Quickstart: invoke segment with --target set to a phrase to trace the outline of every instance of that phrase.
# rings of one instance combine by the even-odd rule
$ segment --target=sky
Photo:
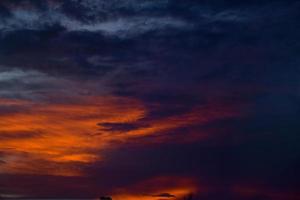
[[[300,183],[300,129],[299,125],[300,113],[300,0],[185,0],[42,0],[0,0],[0,199],[96,199],[103,196],[109,196],[116,200],[298,200]]]

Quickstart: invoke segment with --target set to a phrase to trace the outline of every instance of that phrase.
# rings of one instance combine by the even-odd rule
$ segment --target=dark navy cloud
[[[137,124],[125,123],[99,123],[98,125],[102,127],[100,130],[110,131],[114,132],[112,131],[121,131],[125,133],[129,131],[137,129],[141,127]]]
[[[75,75],[80,78],[87,77],[111,76],[113,80],[111,84],[121,86],[121,92],[137,90],[130,85],[145,84],[157,81],[159,86],[172,87],[179,79],[183,86],[189,87],[195,84],[204,84],[210,80],[218,79],[229,85],[239,81],[245,84],[258,81],[262,85],[268,80],[282,79],[284,74],[277,71],[284,69],[273,58],[282,57],[281,62],[287,66],[285,71],[293,71],[298,61],[290,55],[295,53],[298,28],[293,26],[297,19],[297,3],[285,2],[255,4],[247,9],[241,5],[220,7],[218,3],[213,3],[209,6],[196,2],[181,4],[173,1],[156,4],[148,2],[139,4],[127,2],[114,8],[114,3],[104,3],[95,8],[83,1],[82,3],[56,3],[43,9],[26,10],[7,18],[7,22],[2,23],[2,30],[0,54],[3,65],[32,69],[56,75]],[[81,8],[76,14],[94,12],[98,19],[78,20],[62,8],[67,5]],[[98,14],[102,11],[108,15],[110,9],[114,10],[115,14],[107,17],[102,17]],[[124,16],[120,9],[134,10],[133,14]],[[10,12],[18,12],[23,9],[15,6]],[[89,7],[86,11],[80,7]],[[144,15],[144,9],[150,9]],[[193,16],[187,18],[188,13]],[[281,37],[279,44],[277,37]],[[291,79],[296,81],[296,76]]]
[[[222,2],[204,3],[194,2],[181,4],[175,1],[163,1],[159,3],[148,2],[140,3],[133,1],[119,1],[122,3],[92,3],[85,1],[55,2],[42,9],[27,9],[23,6],[10,8],[11,17],[7,17],[2,24],[1,44],[0,55],[3,65],[14,66],[45,71],[49,73],[83,76],[94,76],[110,74],[119,78],[121,83],[133,78],[138,78],[137,82],[158,81],[162,84],[174,82],[179,79],[184,85],[188,81],[211,79],[220,71],[221,76],[230,75],[225,79],[248,79],[257,74],[263,77],[258,77],[264,79],[271,69],[264,72],[260,71],[262,66],[271,65],[271,59],[279,54],[282,56],[296,47],[287,44],[296,39],[297,27],[290,31],[296,18],[297,3],[285,2],[255,4],[247,9],[238,3],[234,6],[228,5],[224,6]],[[278,45],[275,37],[282,37],[287,41]],[[85,15],[95,16],[94,19],[83,20]],[[77,14],[83,16],[76,17],[72,15],[72,9]],[[272,52],[274,48],[278,48],[278,52]],[[122,13],[128,10],[129,14]],[[190,67],[186,71],[186,66]],[[244,6],[249,4],[245,2]]]

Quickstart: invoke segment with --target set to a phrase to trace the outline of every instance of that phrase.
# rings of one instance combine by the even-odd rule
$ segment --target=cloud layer
[[[163,0],[159,1],[141,0],[47,0],[43,1],[27,0],[2,0],[0,4],[0,198],[96,198],[110,194],[115,199],[139,199],[152,200],[194,198],[206,200],[225,199],[255,199],[294,200],[298,198],[299,176],[298,172],[300,151],[299,146],[299,78],[299,2],[291,0],[257,1],[195,1]]]

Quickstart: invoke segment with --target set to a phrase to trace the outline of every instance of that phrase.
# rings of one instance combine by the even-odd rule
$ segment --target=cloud
[[[61,84],[68,85],[73,85],[70,81],[63,79],[52,77],[44,73],[34,70],[24,70],[21,68],[14,68],[0,67],[1,71],[0,72],[0,84],[1,82],[0,91],[0,97],[5,98],[15,98],[32,99],[36,99],[45,97],[43,92],[48,92],[50,96],[51,91],[57,92],[61,89]],[[70,91],[72,89],[69,87]]]
[[[37,132],[25,132],[15,133],[11,134],[10,132],[2,132],[0,136],[0,141],[12,140],[16,139],[14,140],[23,140],[30,139],[34,138],[41,137],[41,133]]]
[[[98,154],[92,152],[103,150],[111,140],[122,140],[123,136],[117,135],[113,138],[97,134],[97,123],[100,121],[113,123],[117,123],[134,121],[142,117],[144,112],[138,102],[124,99],[113,99],[91,97],[90,100],[84,99],[82,102],[77,99],[72,103],[46,103],[16,100],[16,104],[22,108],[27,108],[27,112],[3,113],[0,117],[0,132],[2,133],[0,149],[4,151],[11,157],[10,162],[1,167],[1,171],[8,173],[50,174],[63,175],[78,175],[77,168],[66,164],[71,162],[88,163],[101,159]],[[47,163],[48,167],[44,169],[39,167],[39,170],[31,165],[32,162],[39,162]],[[14,105],[4,99],[3,101],[9,107]],[[124,107],[117,104],[123,101]],[[57,166],[62,165],[61,169],[52,166]],[[118,117],[118,114],[123,114],[122,118]],[[37,132],[38,134],[30,135]]]
[[[152,196],[157,197],[170,198],[174,198],[177,196],[167,193],[160,193],[162,194],[154,195]]]
[[[197,192],[197,188],[198,184],[196,180],[191,177],[177,176],[158,176],[160,177],[155,177],[121,188],[119,188],[114,191],[114,195],[112,195],[113,199],[121,200],[122,199],[127,199],[131,200],[136,199],[150,200],[161,199],[173,199],[173,197],[182,198],[186,195],[190,193]],[[160,195],[150,195],[157,192]],[[163,192],[168,191],[170,192]]]
[[[43,6],[37,5],[33,2],[28,3],[34,8],[32,8],[22,4],[10,6],[10,15],[3,19],[0,25],[1,32],[8,32],[20,30],[46,30],[50,27],[58,25],[71,32],[75,31],[96,32],[101,33],[106,36],[124,39],[132,38],[150,32],[157,32],[161,33],[166,30],[177,31],[194,31],[198,26],[207,27],[211,26],[207,24],[212,24],[221,28],[218,24],[223,22],[230,23],[245,23],[253,20],[258,17],[262,17],[262,12],[254,6],[251,11],[237,8],[229,8],[225,10],[219,11],[210,8],[204,5],[198,4],[188,4],[182,13],[190,13],[194,18],[187,18],[183,15],[177,12],[177,17],[173,13],[177,6],[174,2],[163,1],[156,3],[149,1],[138,2],[134,0],[128,1],[115,1],[109,2],[89,0],[81,1],[72,1],[70,0],[63,3],[59,3],[50,1]],[[9,8],[10,3],[6,3],[5,9]]]
[[[123,123],[101,123],[97,124],[101,127],[101,130],[112,132],[116,132],[115,131],[119,132],[123,132],[125,133],[129,131],[133,131],[132,130],[140,128],[141,127],[137,124]]]
[[[59,25],[67,31],[73,32],[74,31],[99,32],[107,36],[113,37],[128,38],[143,34],[152,31],[161,31],[165,29],[185,29],[192,26],[189,24],[182,19],[177,19],[170,16],[140,16],[142,15],[124,17],[121,16],[111,17],[105,20],[99,19],[84,21],[73,18],[64,13],[64,11],[59,7],[52,8],[50,7],[46,10],[35,10],[33,9],[29,10],[25,8],[19,7],[11,10],[11,17],[8,17],[2,20],[0,24],[0,30],[7,33],[20,30],[46,30],[50,27]],[[96,13],[101,12],[102,6],[99,2],[94,5],[92,4],[87,7],[87,2],[83,1],[81,4]],[[109,12],[105,11],[105,15],[109,15]],[[119,4],[111,4],[115,6]]]
[[[116,148],[124,144],[133,142],[138,139],[142,141],[141,145],[170,142],[175,143],[181,143],[205,140],[209,135],[205,132],[199,133],[195,131],[186,132],[185,137],[187,139],[182,139],[181,134],[175,135],[176,130],[194,125],[203,126],[208,123],[212,123],[217,120],[234,118],[240,116],[240,108],[233,105],[229,105],[225,108],[222,103],[218,103],[210,102],[209,104],[196,107],[189,111],[179,114],[157,118],[154,116],[146,117],[149,112],[142,102],[133,98],[108,96],[73,96],[74,99],[62,102],[56,101],[9,100],[3,99],[0,101],[7,107],[19,107],[16,111],[5,112],[0,115],[0,130],[2,133],[0,149],[6,149],[7,154],[11,154],[14,159],[6,164],[4,170],[8,173],[19,173],[60,175],[71,176],[80,175],[85,176],[84,170],[80,170],[80,166],[84,166],[98,161],[105,162],[103,151]],[[29,164],[37,161],[50,164],[48,168],[36,170]],[[78,163],[77,167],[69,167],[68,163],[74,163]],[[50,166],[60,166],[60,163],[62,167],[58,169]]]
[[[72,31],[80,31],[97,32],[101,32],[105,35],[123,38],[129,38],[143,34],[152,31],[162,31],[165,29],[180,29],[184,28],[185,29],[192,26],[182,20],[178,19],[173,19],[169,17],[136,17],[134,18],[122,18],[104,22],[89,24],[85,24],[77,22],[71,21],[67,21],[63,23],[63,26],[67,28],[67,30]]]

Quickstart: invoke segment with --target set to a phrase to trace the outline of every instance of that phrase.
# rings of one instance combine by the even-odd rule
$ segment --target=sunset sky
[[[291,0],[89,0],[0,0],[0,199],[96,199],[103,196],[109,196],[116,200],[182,200],[193,194],[193,200],[300,200],[300,1]]]

